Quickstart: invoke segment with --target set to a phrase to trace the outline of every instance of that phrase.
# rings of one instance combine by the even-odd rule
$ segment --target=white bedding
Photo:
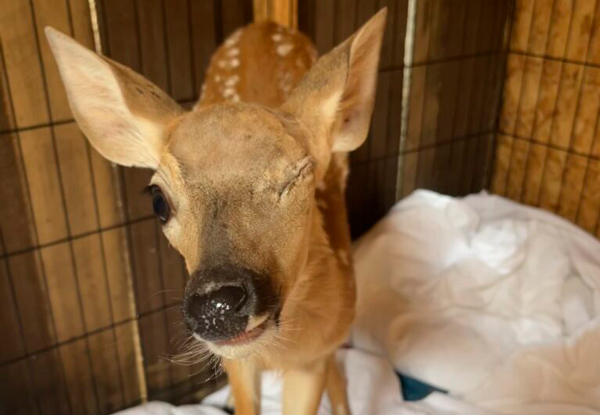
[[[491,414],[564,415],[600,414],[600,242],[569,223],[549,213],[525,207],[498,197],[481,194],[458,200],[426,191],[417,191],[394,207],[386,217],[355,245],[355,259],[358,287],[358,315],[352,335],[353,350],[342,351],[339,355],[349,378],[349,393],[353,415],[487,415]],[[158,402],[124,411],[128,415],[219,415],[225,413],[207,405],[224,405],[229,391],[224,389],[211,396],[204,404],[177,408]],[[394,369],[451,392],[448,396],[437,392],[418,402],[403,402]],[[263,414],[279,414],[281,383],[276,374],[267,374],[263,380]],[[324,398],[319,415],[330,414],[328,402]]]
[[[600,242],[573,225],[547,212],[522,206],[499,197],[481,194],[458,200],[426,191],[418,191],[399,204],[355,246],[355,260],[359,294],[357,316],[353,336],[354,346],[389,357],[399,371],[444,389],[465,400],[502,413],[519,414],[587,414],[600,412]]]

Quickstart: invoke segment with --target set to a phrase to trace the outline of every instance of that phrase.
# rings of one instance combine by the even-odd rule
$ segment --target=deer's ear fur
[[[71,38],[52,28],[46,27],[45,32],[58,66],[73,114],[81,129],[96,149],[105,157],[115,163],[125,166],[132,166],[156,169],[165,144],[165,132],[169,124],[183,112],[180,106],[155,85],[130,69],[88,50]]]
[[[366,139],[374,106],[378,65],[387,14],[385,7],[375,15],[352,36],[327,54],[321,57],[292,93],[288,101],[281,108],[295,116],[311,131],[315,141],[312,146],[321,148],[316,152],[344,152],[356,150]]]

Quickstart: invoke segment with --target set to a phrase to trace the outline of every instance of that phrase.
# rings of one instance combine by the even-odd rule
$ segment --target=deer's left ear
[[[291,113],[301,120],[318,137],[327,137],[327,143],[313,143],[321,146],[326,145],[328,151],[336,151],[343,152],[355,150],[364,142],[367,137],[375,100],[377,72],[387,13],[387,9],[383,8],[351,37],[320,59],[295,89],[287,102],[282,106],[282,110]]]
[[[91,143],[104,157],[120,165],[142,167],[156,169],[165,146],[165,134],[167,126],[183,112],[180,106],[169,97],[159,88],[140,75],[125,67],[87,49],[69,37],[47,26],[45,32],[58,65],[73,114],[79,126]]]

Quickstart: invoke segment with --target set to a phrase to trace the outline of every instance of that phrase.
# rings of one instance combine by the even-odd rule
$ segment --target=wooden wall
[[[326,51],[349,36],[375,12],[385,6],[389,7],[388,24],[380,66],[376,106],[369,139],[365,145],[352,154],[348,202],[353,237],[363,233],[382,217],[397,200],[418,188],[426,188],[453,195],[462,195],[486,188],[490,176],[494,137],[506,56],[505,30],[510,19],[510,0],[310,0],[300,2],[299,28],[315,40],[320,51]],[[405,49],[407,35],[409,50]],[[415,23],[407,26],[408,20]]]
[[[600,117],[600,0],[518,0],[511,36],[503,103],[499,126],[494,175],[491,188],[494,192],[529,205],[536,206],[554,212],[579,225],[595,235],[600,236]]]
[[[114,168],[91,149],[74,123],[58,73],[42,31],[47,24],[69,34],[88,47],[95,48],[88,0],[0,0],[0,203],[0,397],[0,414],[106,414],[148,398],[182,402],[193,398],[190,393],[210,387],[211,368],[179,366],[167,361],[184,339],[179,304],[186,273],[179,255],[167,243],[150,209],[150,201],[139,193],[147,183],[149,172]],[[208,59],[217,44],[233,29],[251,20],[251,0],[105,0],[97,2],[102,52],[146,75],[185,105],[194,102]]]

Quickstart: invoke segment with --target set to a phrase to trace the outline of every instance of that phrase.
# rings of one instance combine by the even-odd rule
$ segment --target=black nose
[[[246,328],[249,316],[252,312],[253,290],[248,289],[244,283],[229,284],[214,287],[208,291],[203,293],[195,292],[188,296],[184,309],[186,320],[191,330],[204,339],[211,341],[228,339],[242,333]]]

